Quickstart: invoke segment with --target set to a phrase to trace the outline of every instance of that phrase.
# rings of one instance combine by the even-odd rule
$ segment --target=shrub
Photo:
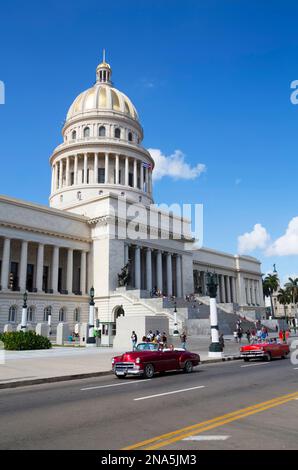
[[[17,332],[10,332],[4,333],[0,335],[0,341],[3,341],[5,350],[26,350],[47,349],[51,349],[52,345],[49,339],[41,335],[37,335],[34,331],[30,331],[26,332],[19,331]]]

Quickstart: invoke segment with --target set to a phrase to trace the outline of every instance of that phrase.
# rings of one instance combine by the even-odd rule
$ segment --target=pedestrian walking
[[[132,348],[134,352],[137,344],[137,336],[135,332],[136,331],[132,331],[131,339],[132,343]]]
[[[249,329],[246,331],[246,335],[248,343],[250,343],[250,341],[251,333]]]
[[[184,350],[186,350],[186,345],[187,337],[185,331],[183,331],[183,332],[180,336],[181,341],[181,345]]]
[[[237,334],[238,338],[239,345],[241,342],[242,336],[243,334],[241,326],[238,330]]]

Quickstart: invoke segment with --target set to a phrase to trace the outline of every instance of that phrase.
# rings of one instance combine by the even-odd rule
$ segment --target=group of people
[[[142,342],[152,343],[157,344],[159,345],[159,349],[161,350],[168,347],[168,339],[165,331],[162,333],[158,331],[160,330],[156,330],[155,333],[151,330],[149,330],[148,334],[143,336],[142,338]],[[133,351],[134,351],[138,343],[138,339],[137,335],[135,331],[132,331],[131,337],[132,347]],[[186,346],[187,336],[185,330],[180,336],[181,343],[181,347],[186,350]],[[170,345],[169,347],[170,349],[174,349],[174,345]]]

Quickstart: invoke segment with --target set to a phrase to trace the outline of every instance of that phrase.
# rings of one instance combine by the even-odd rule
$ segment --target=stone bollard
[[[68,340],[68,338],[70,334],[70,329],[68,323],[60,322],[57,327],[56,338],[56,344],[59,345],[63,345],[65,341],[66,343]]]
[[[11,324],[5,324],[4,327],[4,333],[9,332],[15,331],[15,325]]]
[[[82,323],[80,326],[80,331],[79,335],[80,339],[80,346],[86,346],[86,342],[88,337],[89,330],[89,326],[88,323]]]
[[[47,337],[49,336],[49,327],[47,323],[38,323],[35,330],[36,332],[36,334]]]

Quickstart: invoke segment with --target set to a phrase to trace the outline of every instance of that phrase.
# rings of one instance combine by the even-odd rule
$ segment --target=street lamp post
[[[217,276],[215,273],[207,273],[207,285],[208,293],[210,297],[210,316],[211,338],[211,343],[209,349],[208,356],[214,358],[222,358],[222,348],[219,342],[219,334],[218,321],[216,300],[218,283]]]
[[[94,335],[94,312],[95,308],[94,295],[94,290],[93,285],[90,290],[89,312],[88,331],[88,337],[86,342],[86,346],[88,347],[92,347],[96,346],[96,339]]]
[[[177,322],[177,305],[175,300],[174,305],[174,325],[173,336],[179,336],[179,334]]]
[[[23,295],[23,305],[22,310],[21,327],[21,331],[25,332],[27,327],[27,309],[28,311],[27,304],[27,292],[25,291]]]

